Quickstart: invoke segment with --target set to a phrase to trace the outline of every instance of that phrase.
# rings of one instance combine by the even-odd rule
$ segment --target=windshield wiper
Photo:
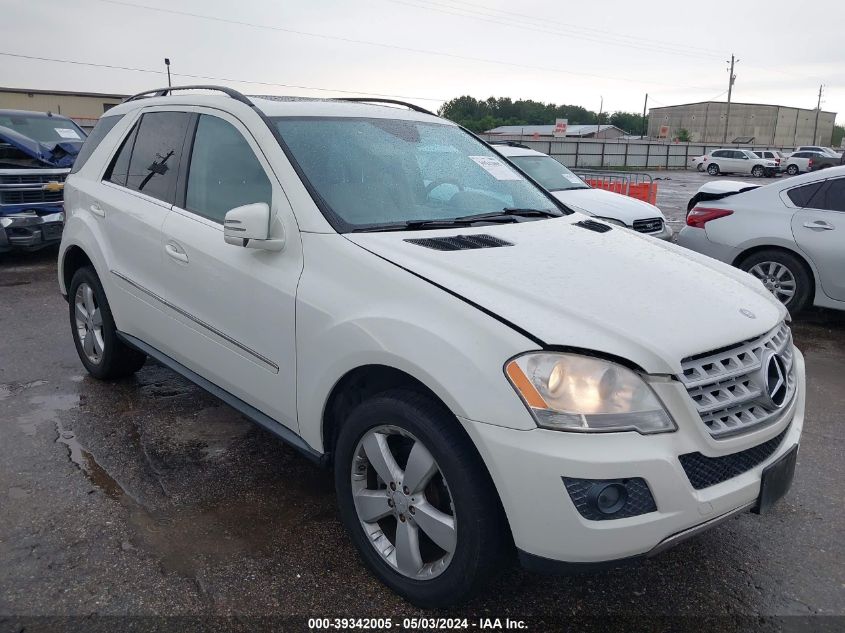
[[[428,229],[448,228],[470,226],[477,222],[510,223],[517,222],[516,217],[561,217],[558,213],[545,209],[517,208],[505,208],[500,211],[463,216],[455,218],[428,219],[422,220],[412,220],[396,224],[368,227],[355,228],[351,232],[381,232]]]

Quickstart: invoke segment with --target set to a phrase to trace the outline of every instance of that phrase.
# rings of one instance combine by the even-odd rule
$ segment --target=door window
[[[813,207],[825,210],[838,211],[845,211],[845,177],[828,181],[827,187],[823,190],[818,200],[814,200]]]
[[[249,144],[237,129],[229,123],[215,116],[200,115],[193,146],[187,182],[185,207],[191,211],[222,224],[227,212],[234,208],[248,204],[262,202],[271,204],[272,187],[269,179]]]
[[[163,201],[171,203],[174,201],[178,169],[183,144],[191,115],[184,112],[154,112],[144,114],[140,121],[129,164],[129,170],[126,182],[127,187]]]

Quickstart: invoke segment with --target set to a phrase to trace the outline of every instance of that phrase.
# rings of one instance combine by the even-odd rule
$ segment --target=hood
[[[651,373],[680,373],[682,359],[764,334],[787,316],[785,310],[757,280],[742,271],[680,247],[616,228],[601,234],[575,225],[587,217],[577,213],[561,218],[512,224],[445,230],[345,234],[350,241],[450,291],[528,332],[547,346],[567,346],[597,351],[625,358]],[[485,234],[511,242],[512,246],[441,251],[410,243],[406,239]],[[740,310],[753,312],[753,318],[744,315]]]
[[[67,168],[71,167],[85,139],[77,141],[65,141],[58,143],[43,143],[23,135],[16,131],[6,127],[0,126],[0,142],[5,142],[29,157],[41,163],[46,167],[57,168]]]
[[[621,220],[629,226],[636,220],[659,218],[665,219],[661,211],[655,206],[646,202],[627,196],[596,188],[585,188],[551,192],[555,197],[569,207],[575,207],[579,211],[583,211],[591,215]]]

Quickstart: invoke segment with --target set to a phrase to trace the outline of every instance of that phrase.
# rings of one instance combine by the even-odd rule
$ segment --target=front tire
[[[762,178],[765,174],[765,170],[762,166],[758,165],[754,166],[751,172],[752,176],[756,178]]]
[[[780,250],[773,249],[757,252],[740,262],[738,267],[758,278],[771,293],[784,304],[791,314],[797,314],[806,307],[810,299],[812,291],[812,278],[799,258],[791,253]]]
[[[74,273],[68,290],[69,304],[69,316],[73,339],[80,359],[88,372],[97,379],[113,379],[128,376],[142,367],[146,359],[146,355],[125,345],[118,337],[112,313],[100,281],[93,267],[87,266],[81,268]]]
[[[365,563],[383,583],[419,607],[442,607],[462,601],[474,594],[501,566],[503,554],[509,552],[506,523],[495,489],[477,452],[453,415],[438,403],[414,391],[399,389],[379,394],[359,404],[341,426],[335,450],[335,482],[342,521]]]
[[[711,163],[707,168],[707,173],[713,176],[719,175],[720,171],[719,167],[716,163]]]

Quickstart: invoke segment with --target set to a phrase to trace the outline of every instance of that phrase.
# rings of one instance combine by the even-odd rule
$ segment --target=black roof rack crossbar
[[[181,86],[161,88],[142,92],[131,96],[124,100],[124,102],[133,101],[149,95],[158,97],[165,96],[175,91],[190,90],[207,90],[218,91],[228,95],[232,98],[249,106],[254,108],[254,105],[250,99],[240,92],[231,88],[221,86],[209,85],[190,85],[188,86]]]
[[[398,105],[406,107],[417,112],[433,116],[437,116],[436,114],[422,107],[404,101],[384,98],[352,97],[341,97],[334,100],[342,101],[368,103],[380,103]]]

